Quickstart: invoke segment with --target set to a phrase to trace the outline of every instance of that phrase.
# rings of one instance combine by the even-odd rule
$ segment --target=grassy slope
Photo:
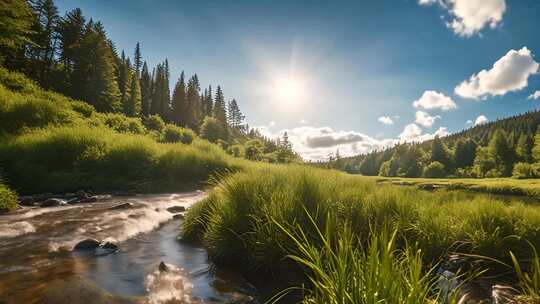
[[[191,144],[172,143],[164,142],[167,138],[162,130],[148,130],[138,118],[131,118],[118,114],[109,114],[99,113],[86,103],[72,100],[62,95],[43,90],[20,74],[12,73],[0,68],[0,166],[3,176],[8,184],[21,193],[52,192],[61,192],[82,189],[91,189],[97,191],[120,190],[153,191],[168,191],[181,189],[190,184],[206,182],[212,174],[237,170],[246,163],[230,157],[218,147],[196,137]]]
[[[183,226],[184,239],[203,242],[214,262],[225,264],[234,264],[247,270],[262,269],[273,271],[278,270],[286,255],[291,254],[306,258],[302,245],[308,246],[313,253],[312,264],[307,265],[308,273],[313,273],[313,263],[325,269],[339,268],[350,269],[357,266],[363,268],[375,265],[353,265],[346,261],[336,266],[342,258],[337,258],[331,253],[341,251],[338,241],[328,247],[315,228],[326,231],[328,238],[338,240],[350,229],[356,248],[366,248],[369,239],[381,235],[381,231],[397,229],[396,248],[410,251],[411,247],[420,249],[424,267],[437,263],[448,253],[457,252],[487,256],[510,264],[509,251],[515,252],[522,259],[528,259],[532,253],[528,242],[540,249],[540,208],[534,205],[527,205],[517,202],[507,203],[485,196],[472,197],[467,193],[453,191],[427,192],[408,187],[380,184],[373,179],[303,166],[261,166],[224,178],[207,198],[192,208]],[[297,244],[284,231],[303,240]],[[329,295],[321,285],[321,299]],[[310,216],[314,219],[316,226],[311,223]],[[343,284],[344,291],[351,287]],[[315,271],[315,278],[322,273]],[[503,267],[506,272],[512,267]],[[313,303],[325,303],[321,300]]]
[[[388,177],[364,177],[382,183],[386,182],[396,184],[420,186],[427,185],[439,185],[454,189],[459,189],[478,192],[497,194],[521,195],[536,198],[540,198],[540,179],[524,179],[502,178],[468,179],[450,178],[410,178]]]

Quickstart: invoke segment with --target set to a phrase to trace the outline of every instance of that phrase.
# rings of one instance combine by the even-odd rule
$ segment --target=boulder
[[[177,213],[179,214],[175,214],[173,217],[173,219],[184,219],[185,217],[186,216],[182,213]]]
[[[67,202],[65,200],[57,198],[50,198],[40,203],[40,207],[52,207],[63,206],[67,205]]]
[[[74,246],[73,250],[79,251],[80,250],[94,250],[100,246],[100,242],[94,239],[86,239],[82,241],[81,241]]]
[[[167,207],[167,211],[171,213],[176,213],[185,212],[186,210],[187,209],[183,206],[173,206],[168,208]]]
[[[166,272],[170,269],[169,268],[163,261],[159,264],[158,268],[160,272]]]
[[[98,197],[94,196],[90,196],[92,197],[87,197],[78,199],[77,202],[78,203],[93,203],[98,201]]]
[[[101,256],[110,254],[118,251],[119,249],[119,247],[115,244],[111,242],[108,241],[101,244],[95,249],[94,254],[97,256]]]
[[[81,199],[87,198],[90,197],[85,191],[81,190],[80,190],[76,192],[75,195],[76,196]]]
[[[24,206],[34,206],[34,204],[35,202],[33,197],[31,196],[22,196],[18,198],[19,204],[19,205]]]
[[[37,201],[44,201],[49,199],[55,196],[51,193],[43,193],[41,194],[34,195],[34,200]]]
[[[110,208],[112,210],[123,210],[128,209],[133,207],[133,204],[128,202],[124,202],[126,203],[121,203]]]

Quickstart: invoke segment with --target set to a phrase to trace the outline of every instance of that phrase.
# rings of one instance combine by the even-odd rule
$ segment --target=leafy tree
[[[429,178],[441,178],[445,176],[446,174],[446,170],[443,164],[437,161],[435,161],[431,163],[426,167],[425,167],[423,172],[423,176]]]
[[[227,133],[224,126],[216,119],[212,117],[206,116],[201,127],[200,134],[201,137],[209,141],[214,143],[221,139],[222,140],[227,140]]]
[[[480,147],[480,145],[477,149],[476,156],[474,162],[473,173],[478,177],[484,177],[490,171],[496,168],[497,164],[488,151],[487,147]]]
[[[244,146],[244,155],[246,159],[251,160],[262,160],[262,149],[263,143],[259,140],[255,139],[253,140],[247,141]]]
[[[0,65],[5,61],[7,57],[14,57],[17,51],[18,51],[25,45],[31,43],[32,27],[34,19],[31,9],[26,0],[4,0],[0,2]]]

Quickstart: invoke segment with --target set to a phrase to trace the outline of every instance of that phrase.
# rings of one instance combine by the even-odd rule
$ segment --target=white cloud
[[[540,90],[535,91],[532,95],[531,93],[530,97],[529,95],[527,99],[532,99],[536,100],[536,99],[540,98]]]
[[[488,122],[489,120],[486,116],[482,115],[479,115],[476,119],[474,123],[474,126],[476,126],[484,124]]]
[[[422,129],[417,125],[414,122],[405,126],[403,132],[398,136],[400,142],[419,142],[428,140],[432,139],[436,136],[442,137],[449,134],[446,127],[441,127],[432,134],[428,133],[423,133]]]
[[[394,122],[391,117],[387,116],[382,116],[378,118],[378,121],[386,125],[393,125],[394,123]]]
[[[440,119],[442,117],[438,115],[434,116],[432,116],[424,111],[417,111],[415,114],[415,123],[417,123],[425,127],[430,127],[435,123],[436,119]]]
[[[502,22],[504,14],[506,10],[506,4],[505,0],[420,0],[417,2],[421,5],[429,5],[437,3],[445,10],[447,11],[451,18],[447,23],[448,28],[452,29],[454,33],[462,37],[470,37],[478,33],[485,27],[495,28]]]
[[[485,99],[489,95],[494,96],[503,95],[508,92],[520,90],[524,88],[528,85],[528,77],[533,74],[537,73],[540,65],[533,59],[533,55],[527,47],[524,47],[519,50],[511,50],[493,64],[493,67],[489,70],[482,70],[477,74],[473,74],[468,80],[464,81],[455,88],[455,93],[464,98],[478,99],[481,98]]]
[[[299,123],[302,124],[306,124],[307,122],[307,120],[303,119],[302,120],[301,119]]]
[[[441,93],[432,90],[428,90],[423,93],[421,97],[413,102],[413,106],[416,108],[433,109],[449,110],[457,107],[456,103],[449,97]]]
[[[366,153],[372,151],[390,147],[400,142],[416,142],[428,140],[438,136],[445,136],[449,134],[446,128],[440,128],[433,133],[423,133],[422,129],[414,123],[406,126],[401,134],[396,138],[385,138],[377,139],[356,131],[335,130],[329,127],[302,126],[290,129],[279,130],[275,130],[271,127],[265,126],[257,128],[261,134],[269,138],[274,138],[281,137],[285,131],[288,133],[289,139],[292,144],[294,150],[301,155],[303,159],[313,161],[322,160],[326,160],[329,154],[334,154],[338,148],[342,156],[351,156]]]
[[[471,120],[467,120],[465,124],[471,124],[474,122]]]

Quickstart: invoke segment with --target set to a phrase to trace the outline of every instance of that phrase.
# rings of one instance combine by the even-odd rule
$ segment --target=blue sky
[[[526,99],[540,87],[536,54],[540,54],[540,0],[412,0],[334,1],[148,1],[142,0],[118,1],[85,1],[64,0],[55,2],[61,13],[79,6],[87,17],[102,21],[116,46],[131,54],[137,41],[141,41],[143,57],[152,65],[168,57],[173,79],[183,70],[188,74],[197,73],[203,84],[222,85],[226,97],[237,99],[251,126],[260,126],[262,131],[270,135],[280,135],[285,129],[291,133],[294,147],[307,159],[319,159],[339,148],[342,154],[356,154],[394,143],[398,140],[420,140],[428,138],[437,132],[442,135],[468,127],[481,115],[493,120],[537,108],[540,99]],[[458,93],[455,88],[467,81]],[[499,67],[490,71],[499,59]]]

